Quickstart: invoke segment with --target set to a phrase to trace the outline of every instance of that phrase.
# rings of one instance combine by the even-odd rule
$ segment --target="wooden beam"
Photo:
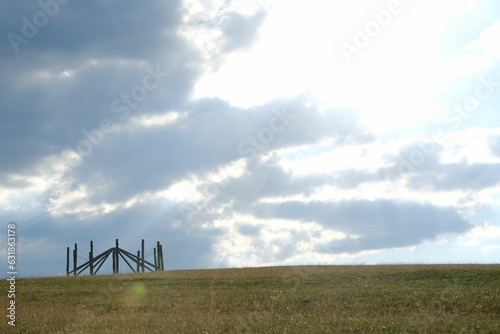
[[[90,241],[90,246],[89,259],[90,271],[90,275],[92,275],[94,274],[93,269],[94,269],[93,262],[93,241]]]
[[[139,262],[140,256],[140,252],[138,249],[137,254],[136,265],[137,271],[135,272],[140,272],[140,260]]]
[[[75,277],[77,274],[77,243],[74,244],[73,257],[73,271]]]
[[[120,254],[118,255],[122,257],[122,258],[132,271],[133,272],[135,272],[134,268],[133,268],[121,252],[117,253]]]
[[[115,254],[115,259],[116,267],[115,265],[116,273],[117,275],[119,272],[119,243],[118,239],[116,239],[116,243]]]
[[[101,253],[105,255],[97,261],[96,264],[97,267],[95,271],[95,274],[97,274],[97,273],[101,267],[105,262],[109,256],[109,255],[113,253],[113,248],[111,248],[106,251],[107,252]]]
[[[156,248],[153,248],[154,264],[155,270],[156,272],[158,268],[157,267],[157,259]]]
[[[69,271],[70,261],[70,247],[67,247],[67,254],[66,271],[66,275],[69,276],[69,272],[71,271]]]
[[[120,249],[120,253],[125,256],[129,258],[132,261],[137,264],[138,262],[140,265],[141,260],[140,256],[137,256],[130,253],[122,249]],[[151,263],[147,261],[144,262],[145,266],[145,270],[146,269],[149,271],[154,271],[154,265]],[[138,250],[138,255],[140,255],[140,253]]]
[[[160,243],[159,249],[160,255],[159,259],[160,257],[160,270],[163,271],[164,271],[164,265],[163,248],[161,244]]]
[[[144,239],[142,239],[141,244],[141,262],[142,272],[144,272],[144,262],[145,260]]]

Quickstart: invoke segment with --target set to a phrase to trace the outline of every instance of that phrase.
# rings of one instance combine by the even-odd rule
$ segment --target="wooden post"
[[[160,261],[160,270],[163,271],[164,271],[164,263],[163,252],[163,248],[161,244],[160,243],[159,249],[160,257],[159,255]]]
[[[112,254],[112,258],[113,270],[113,274],[116,274],[117,270],[116,272],[116,249],[113,249]]]
[[[119,242],[117,238],[116,240],[115,256],[116,258],[116,272],[118,275],[119,271]]]
[[[78,275],[77,274],[77,243],[74,244],[73,257],[73,268],[74,276]]]
[[[155,270],[156,272],[158,268],[157,267],[157,259],[156,248],[153,248],[154,264]]]
[[[92,275],[94,274],[93,269],[93,241],[90,241],[90,246],[89,259],[90,275]]]
[[[142,239],[141,244],[141,262],[142,270],[141,270],[144,274],[145,269],[144,260],[145,262],[144,246],[144,239]]]
[[[66,271],[66,275],[69,276],[69,272],[70,260],[70,247],[67,247],[67,256]]]
[[[161,242],[157,241],[157,248],[156,246],[157,252],[157,270],[160,271],[161,269],[161,258],[160,247],[160,243]]]
[[[136,272],[139,273],[140,271],[140,252],[138,249],[137,254],[137,260],[136,262],[137,268]]]

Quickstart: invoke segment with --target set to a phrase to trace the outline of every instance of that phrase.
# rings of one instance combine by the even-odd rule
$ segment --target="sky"
[[[494,0],[397,1],[255,0],[183,0],[128,2],[113,0],[73,1],[67,0],[1,1],[0,7],[0,253],[3,259],[1,277],[7,274],[7,225],[16,222],[17,273],[21,276],[65,275],[66,248],[78,243],[78,263],[86,262],[91,239],[98,254],[113,246],[117,238],[122,248],[135,254],[144,238],[148,256],[158,240],[163,244],[165,269],[212,268],[282,265],[430,263],[500,263],[500,5]],[[102,271],[111,270],[111,262]]]

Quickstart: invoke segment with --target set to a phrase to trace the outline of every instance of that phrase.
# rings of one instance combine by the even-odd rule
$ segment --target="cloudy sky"
[[[6,259],[8,222],[17,222],[18,275],[57,275],[65,272],[66,247],[79,243],[79,263],[84,262],[92,239],[97,253],[108,249],[118,237],[123,248],[134,253],[145,238],[147,252],[159,241],[164,245],[166,269],[305,264],[500,262],[500,5],[494,0],[395,1],[257,0],[175,0],[147,2],[43,0],[2,2],[0,6],[0,189],[0,252]]]

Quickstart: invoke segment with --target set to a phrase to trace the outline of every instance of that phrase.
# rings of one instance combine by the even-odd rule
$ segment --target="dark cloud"
[[[436,191],[471,190],[476,191],[497,186],[500,182],[500,177],[498,173],[500,165],[492,163],[477,163],[469,164],[465,162],[446,164],[440,163],[440,157],[443,151],[442,146],[432,142],[420,142],[402,147],[398,154],[385,157],[388,165],[373,172],[361,170],[347,170],[338,172],[334,178],[334,184],[341,188],[352,189],[366,183],[385,181],[390,182],[405,179],[407,188],[420,191]],[[490,149],[494,152],[495,139],[489,138]]]
[[[149,58],[157,52],[161,51],[175,33],[175,29],[181,21],[182,9],[180,0],[164,1],[155,0],[148,2],[147,6],[141,3],[125,3],[114,0],[107,1],[89,1],[85,2],[71,1],[66,4],[55,5],[58,1],[26,1],[22,3],[11,3],[3,10],[1,31],[11,32],[28,39],[28,43],[18,45],[19,53],[28,53],[61,52],[75,55],[88,54],[93,56],[118,57],[125,55],[132,58]],[[44,25],[41,19],[37,25],[37,18],[39,12],[52,14]],[[27,29],[23,30],[23,26],[31,24],[34,28],[35,32],[33,37],[24,33]],[[52,6],[40,6],[40,3],[50,3]],[[4,39],[4,43],[10,43],[9,39]],[[29,23],[22,21],[23,16]]]
[[[268,161],[249,162],[243,174],[236,176],[231,175],[231,171],[225,171],[222,180],[217,183],[209,180],[197,189],[203,195],[200,200],[189,203],[180,203],[179,208],[186,222],[193,222],[210,221],[223,218],[227,219],[238,213],[247,211],[255,203],[266,197],[282,197],[298,195],[309,196],[318,187],[328,182],[330,176],[322,175],[293,176],[283,170],[275,158]]]
[[[137,4],[123,4],[117,1],[94,2],[71,2],[61,7],[58,13],[25,45],[21,45],[19,53],[15,54],[12,50],[2,55],[4,65],[1,70],[0,97],[3,102],[0,114],[0,128],[1,132],[0,153],[11,158],[0,161],[0,171],[30,174],[34,171],[41,159],[52,154],[58,154],[68,146],[75,148],[85,137],[84,133],[99,129],[100,122],[106,118],[115,123],[121,122],[122,112],[116,113],[111,103],[125,94],[130,94],[133,88],[143,84],[145,76],[159,68],[161,72],[168,72],[157,89],[149,93],[148,97],[135,108],[129,108],[130,113],[153,112],[162,112],[185,105],[200,69],[191,65],[197,62],[199,56],[185,40],[178,36],[177,29],[182,13],[179,1],[155,1],[145,6]],[[40,10],[34,1],[30,6],[11,3],[7,11],[17,20],[5,20],[2,31],[16,31],[21,29],[21,17]]]
[[[26,187],[30,185],[31,183],[24,179],[21,179],[15,178],[11,175],[5,174],[4,175],[0,175],[0,186],[2,186],[6,188],[16,188],[21,189]]]
[[[223,51],[229,52],[250,47],[254,42],[257,36],[258,29],[265,19],[267,13],[264,11],[259,11],[250,16],[244,16],[235,12],[231,12],[225,15],[221,24],[221,28],[224,34],[225,40],[223,44]]]
[[[274,101],[250,110],[244,110],[232,107],[225,102],[217,99],[204,99],[196,101],[187,106],[187,116],[178,120],[174,125],[154,128],[136,128],[107,135],[100,146],[94,147],[91,154],[83,158],[82,162],[72,170],[70,176],[76,184],[98,184],[105,180],[106,187],[95,194],[95,200],[121,201],[145,191],[153,191],[165,188],[175,182],[193,175],[203,179],[204,175],[236,160],[244,158],[248,160],[246,173],[241,177],[230,181],[220,196],[249,198],[255,196],[277,195],[289,192],[296,193],[308,193],[325,179],[317,176],[292,179],[275,167],[258,163],[256,159],[263,156],[272,150],[289,147],[299,144],[313,144],[324,138],[337,138],[340,146],[344,138],[354,141],[365,141],[366,137],[363,128],[358,125],[356,116],[349,110],[333,110],[325,115],[313,107],[304,105],[307,100],[301,96],[278,102]]]
[[[425,178],[433,174],[440,165],[440,157],[443,151],[442,146],[432,141],[430,142],[415,142],[401,147],[397,154],[387,154],[383,156],[385,162],[385,166],[378,168],[374,172],[368,171],[375,166],[366,166],[366,169],[359,168],[351,170],[343,170],[338,172],[333,175],[333,184],[344,189],[352,189],[367,183],[387,181],[391,182],[408,177],[420,177]]]
[[[333,240],[328,244],[318,247],[318,251],[326,251],[332,253],[355,253],[360,251],[387,248],[404,247],[416,245],[426,240],[431,240],[442,234],[449,233],[463,233],[472,228],[454,208],[436,206],[411,202],[383,200],[368,201],[364,199],[331,203],[323,202],[312,202],[308,203],[296,202],[289,202],[277,204],[264,204],[256,205],[253,209],[256,216],[262,218],[278,218],[305,221],[315,221],[325,227],[348,235],[347,239]]]
[[[334,179],[332,183],[340,188],[345,189],[353,189],[365,183],[375,182],[381,179],[381,176],[373,173],[360,170],[347,170],[343,171],[339,171],[333,178]]]
[[[256,225],[246,224],[238,224],[237,226],[238,232],[246,236],[254,237],[254,238],[258,237],[261,231],[261,227]]]
[[[432,173],[440,161],[440,156],[443,151],[442,146],[432,141],[426,142],[417,142],[401,147],[397,155],[387,157],[388,166],[378,172],[383,172],[385,178],[393,180],[405,175],[419,174]]]
[[[1,67],[3,76],[0,85],[6,88],[0,94],[6,102],[0,114],[0,126],[4,140],[0,141],[0,153],[11,158],[0,161],[0,171],[28,175],[40,173],[40,162],[49,155],[59,156],[68,148],[83,156],[82,162],[70,171],[71,182],[94,189],[101,184],[94,193],[96,202],[106,198],[112,202],[121,200],[143,191],[154,191],[190,174],[200,175],[238,158],[264,154],[272,149],[314,142],[322,138],[335,136],[340,140],[360,136],[357,113],[333,109],[321,116],[315,108],[304,108],[305,98],[277,100],[250,110],[239,110],[218,99],[189,100],[192,89],[201,72],[200,54],[176,33],[183,14],[179,1],[165,3],[158,0],[145,7],[137,4],[126,5],[116,1],[94,2],[84,3],[71,2],[60,7],[58,13],[25,45],[21,45],[19,54],[9,53],[5,59],[10,66]],[[230,12],[222,26],[227,38],[227,45],[231,50],[250,45],[265,16],[263,11],[247,17]],[[102,122],[125,129],[134,117],[168,112],[179,111],[188,114],[173,127],[150,129],[129,128],[125,131],[102,133]],[[159,86],[134,108],[123,101],[158,65],[161,72],[168,72]],[[30,6],[11,4],[13,15],[26,15],[41,10],[34,1]],[[6,31],[20,29],[19,22],[7,19],[4,23]],[[94,22],[89,27],[81,22]],[[96,143],[89,146],[92,136]],[[279,131],[273,131],[273,126],[279,126]],[[247,142],[255,137],[258,142]]]
[[[254,202],[264,197],[278,197],[291,196],[299,194],[306,196],[310,195],[316,187],[323,185],[328,182],[331,176],[325,175],[316,175],[294,176],[288,173],[281,168],[277,159],[272,159],[268,161],[249,162],[244,173],[238,177],[231,177],[228,181],[221,185],[218,195],[214,200],[225,202],[235,199],[247,202]]]
[[[420,190],[424,189],[444,191],[461,190],[466,190],[477,191],[497,186],[500,182],[500,176],[498,172],[500,171],[500,164],[477,163],[475,164],[462,164],[456,163],[454,164],[444,164],[439,166],[430,173],[412,176],[408,181],[408,186],[413,189]]]

